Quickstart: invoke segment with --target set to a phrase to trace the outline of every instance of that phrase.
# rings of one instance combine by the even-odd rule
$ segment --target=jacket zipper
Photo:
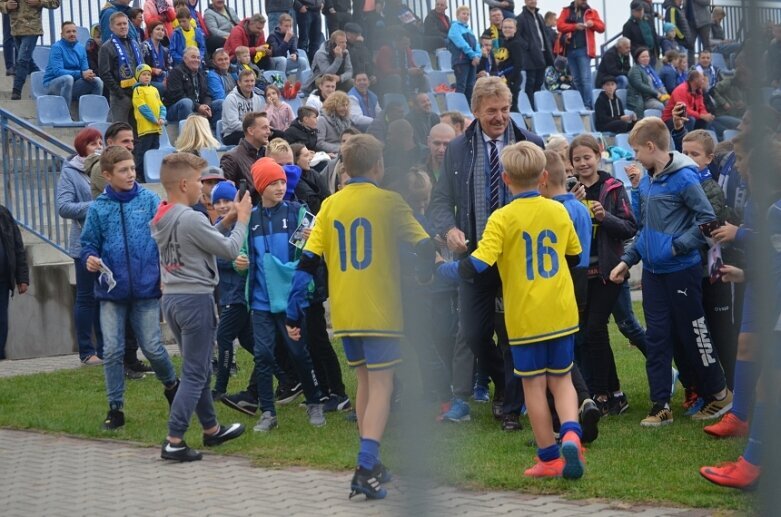
[[[127,238],[126,227],[124,212],[124,203],[120,202],[120,210],[122,229],[125,252],[128,270],[129,292],[131,300],[133,297],[133,290],[132,267]]]

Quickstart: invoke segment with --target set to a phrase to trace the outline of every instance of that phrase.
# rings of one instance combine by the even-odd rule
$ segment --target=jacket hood
[[[152,238],[157,242],[167,242],[175,228],[175,223],[178,219],[179,215],[190,208],[178,203],[173,204],[163,201],[159,206],[150,225]]]
[[[672,159],[668,165],[660,172],[655,174],[653,178],[659,178],[665,175],[673,173],[684,168],[692,168],[695,173],[699,170],[695,162],[690,158],[677,151],[672,151],[671,153]]]
[[[84,170],[88,172],[92,169],[95,164],[95,163],[99,162],[100,158],[100,154],[95,153],[86,158],[84,164]]]

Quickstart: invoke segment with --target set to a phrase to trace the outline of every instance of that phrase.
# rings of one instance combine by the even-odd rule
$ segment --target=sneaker
[[[703,397],[695,396],[697,397],[690,402],[685,412],[684,411],[685,416],[692,416],[701,410],[704,405],[705,401]],[[686,407],[686,401],[683,406]]]
[[[595,395],[591,397],[595,405],[600,412],[602,416],[607,416],[611,413],[609,411],[610,405],[610,398],[606,395],[602,395],[603,399]]]
[[[8,69],[7,68],[5,75],[8,76],[14,76],[15,74],[15,69],[16,68],[12,67]]]
[[[318,427],[322,427],[326,425],[326,420],[324,414],[324,404],[307,404],[307,413],[309,418],[309,422],[311,426]]]
[[[740,419],[732,412],[728,412],[720,421],[714,424],[704,427],[703,431],[708,434],[717,438],[740,437],[746,437],[749,433],[749,427],[748,423]]]
[[[174,399],[179,387],[179,379],[176,379],[175,384],[169,388],[164,386],[164,395],[169,405],[169,410],[172,405],[174,400]]]
[[[702,408],[690,418],[698,421],[715,419],[727,413],[732,408],[733,398],[733,394],[728,388],[725,397],[721,400],[717,400],[712,398],[704,404]]]
[[[136,372],[145,373],[151,373],[154,371],[152,367],[146,363],[137,359],[136,361],[132,362],[125,363],[125,368]]]
[[[492,413],[493,417],[497,420],[501,420],[504,414],[503,407],[503,396],[499,397],[495,396],[491,404],[492,408]]]
[[[323,410],[326,412],[344,411],[345,410],[351,409],[351,404],[350,399],[346,396],[333,394],[323,402]]]
[[[116,430],[121,427],[125,425],[124,413],[120,410],[109,410],[107,416],[102,425],[103,430],[110,431]]]
[[[276,416],[272,415],[270,411],[266,411],[262,413],[262,414],[258,422],[253,429],[256,432],[268,432],[273,429],[278,427],[278,421]]]
[[[450,410],[452,406],[452,402],[450,401],[446,401],[448,402],[444,402],[440,403],[440,410],[435,420],[438,422],[442,422],[444,420],[445,416]]]
[[[741,456],[734,462],[729,462],[716,466],[706,466],[701,468],[699,472],[704,478],[713,483],[720,486],[749,490],[754,489],[760,477],[761,468],[750,463]]]
[[[379,463],[373,469],[369,470],[362,467],[357,467],[351,482],[351,491],[349,497],[350,499],[359,494],[364,494],[367,499],[382,499],[386,497],[387,491],[381,485],[380,477],[381,473]]]
[[[674,394],[675,394],[677,382],[679,377],[679,373],[677,369],[674,367],[672,367],[672,378],[671,395],[671,399]]]
[[[161,459],[183,462],[197,461],[202,459],[202,454],[196,450],[191,448],[183,441],[177,444],[173,444],[166,440],[163,444],[161,450]]]
[[[244,391],[230,395],[225,395],[221,400],[222,403],[231,408],[250,416],[256,416],[258,409],[258,402],[256,397],[246,391]]]
[[[83,366],[95,366],[102,365],[103,361],[96,355],[90,355],[83,360],[81,361]]]
[[[510,413],[511,414],[505,414],[502,419],[501,428],[504,431],[519,431],[523,429],[520,419],[519,415]]]
[[[211,435],[203,434],[203,442],[204,446],[217,446],[227,441],[237,438],[243,434],[245,430],[245,426],[240,423],[234,423],[229,426],[220,426],[217,432]]]
[[[582,443],[590,443],[596,440],[598,436],[598,424],[602,416],[601,411],[592,399],[585,399],[579,409],[579,419],[582,429]]]
[[[610,415],[620,415],[627,411],[629,408],[628,400],[624,393],[618,396],[612,395],[608,402],[608,410]]]
[[[584,466],[585,462],[582,451],[581,442],[577,435],[573,432],[568,432],[562,438],[561,453],[563,457],[564,463],[562,471],[562,476],[566,479],[578,479],[582,477],[584,473]]]
[[[473,389],[473,400],[478,403],[488,403],[490,400],[490,393],[488,388],[484,386],[478,385],[476,384]]]
[[[669,407],[665,404],[654,403],[654,404],[649,412],[648,416],[641,421],[640,425],[644,427],[660,427],[672,424],[673,422],[673,416]]]
[[[535,457],[535,465],[532,467],[524,471],[524,477],[545,478],[553,478],[562,477],[564,466],[564,460],[561,458],[557,458],[553,460],[545,462],[541,461],[539,457]]]
[[[129,368],[129,367],[125,366],[124,371],[125,377],[130,380],[140,380],[145,378],[145,373],[136,371]]]
[[[276,392],[276,404],[281,405],[285,405],[290,403],[294,401],[297,397],[303,393],[302,385],[300,382],[292,386],[279,386]]]
[[[467,403],[460,399],[454,399],[451,404],[450,410],[447,413],[443,415],[443,420],[454,422],[462,422],[471,420],[470,412],[470,408]]]

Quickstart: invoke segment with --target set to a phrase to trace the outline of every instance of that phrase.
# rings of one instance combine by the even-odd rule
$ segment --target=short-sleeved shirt
[[[573,285],[565,255],[578,256],[582,250],[572,222],[565,207],[559,202],[541,197],[538,192],[526,192],[514,197],[509,204],[494,212],[489,218],[482,238],[471,256],[489,265],[497,263],[502,282],[506,326],[510,345],[522,345],[569,335],[578,331],[578,312]]]
[[[332,322],[335,336],[369,336],[402,337],[404,326],[401,306],[399,254],[399,241],[415,244],[430,237],[414,217],[412,211],[398,194],[378,188],[374,183],[364,178],[354,178],[341,190],[324,201],[304,250],[324,258],[327,266]]]

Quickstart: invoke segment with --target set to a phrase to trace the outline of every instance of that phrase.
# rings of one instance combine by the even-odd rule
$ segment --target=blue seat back
[[[427,72],[430,88],[433,90],[441,84],[444,84],[451,87],[451,83],[447,72],[437,70],[433,70]]]
[[[173,145],[171,144],[167,126],[164,126],[159,140],[160,142],[160,148],[173,148]]]
[[[173,152],[171,148],[161,148],[147,151],[144,155],[144,174],[147,182],[153,183],[154,182],[160,182],[160,170],[162,162],[165,156]]]
[[[89,123],[94,122],[107,122],[109,114],[109,105],[107,99],[101,95],[89,95],[84,95],[79,98],[79,118],[81,121]]]
[[[428,51],[421,49],[412,49],[413,60],[414,60],[416,66],[421,67],[427,72],[433,70],[431,59]]]
[[[518,102],[517,111],[525,116],[531,116],[534,111],[531,105],[530,100],[527,95],[524,91],[520,91],[518,95]]]
[[[51,51],[51,47],[45,46],[36,46],[33,51],[32,57],[33,61],[38,68],[42,71],[46,69]]]
[[[438,67],[438,70],[443,71],[452,71],[452,56],[449,50],[444,48],[436,49],[436,55]]]
[[[516,112],[512,112],[511,111],[510,116],[515,125],[523,129],[528,129],[524,118],[522,114]]]
[[[566,90],[561,92],[564,108],[565,111],[578,112],[586,110],[581,94],[578,90],[573,89],[571,90]]]
[[[739,133],[739,131],[738,130],[730,129],[725,129],[723,135],[723,140],[726,141],[731,140],[736,137]]]
[[[34,100],[43,95],[46,95],[47,90],[43,84],[44,71],[33,72],[30,76],[31,84],[31,98]]]
[[[60,96],[50,95],[44,95],[36,98],[36,106],[39,122],[43,125],[71,125],[73,122],[69,109],[64,98]]]
[[[586,131],[580,113],[567,111],[562,113],[562,124],[564,133],[574,135],[585,133]]]
[[[554,113],[561,113],[558,107],[553,93],[546,90],[542,90],[534,93],[535,107],[537,112]]]
[[[621,101],[625,109],[627,106],[627,89],[617,89],[615,94]]]
[[[471,109],[465,95],[459,92],[450,92],[445,94],[445,103],[447,111],[457,111],[470,118],[473,117]]]
[[[428,92],[427,94],[431,102],[432,108],[432,112],[438,115],[442,114],[441,113],[441,109],[438,101],[437,94],[436,94],[432,92]]]
[[[218,120],[216,123],[215,132],[215,137],[220,144],[224,145],[222,138],[223,136],[223,127],[222,120]]]
[[[86,45],[91,36],[88,28],[84,27],[77,27],[77,41],[83,45]]]
[[[646,117],[656,117],[661,118],[662,115],[662,111],[657,109],[645,109],[644,112],[643,116]]]
[[[631,146],[629,144],[629,134],[625,133],[619,133],[621,134],[616,134],[615,139],[615,145],[623,149],[631,150]]]
[[[720,70],[729,70],[729,67],[722,53],[715,52],[711,54],[711,64],[716,68]]]
[[[713,139],[714,143],[718,143],[719,141],[718,137],[715,131],[711,130],[706,130],[711,136]]]
[[[199,151],[201,158],[207,161],[208,165],[212,166],[219,167],[220,161],[217,151],[215,149],[207,148]]]
[[[110,122],[92,122],[87,125],[87,127],[89,127],[97,129],[101,134],[104,140],[105,140],[105,133],[108,128],[112,123]]]
[[[613,164],[613,176],[622,182],[626,188],[631,188],[631,183],[625,170],[626,167],[633,163],[633,161],[627,160],[616,160]]]
[[[300,97],[297,97],[293,99],[286,99],[285,102],[287,102],[291,107],[293,111],[293,113],[297,115],[298,110],[302,105],[302,101]]]
[[[546,136],[559,133],[554,120],[552,114],[548,112],[536,112],[532,114],[532,120],[534,132],[541,136]]]
[[[298,72],[297,75],[298,79],[297,80],[303,85],[307,84],[313,74],[313,73],[310,67],[309,69],[303,70]]]

